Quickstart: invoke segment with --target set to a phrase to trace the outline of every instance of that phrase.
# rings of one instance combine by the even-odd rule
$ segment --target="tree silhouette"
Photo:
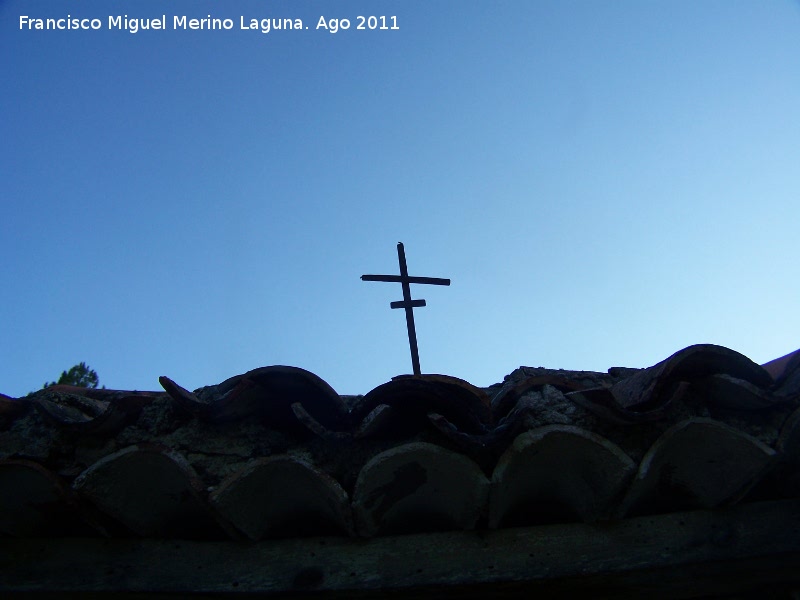
[[[97,373],[88,366],[85,362],[82,362],[70,368],[69,371],[63,371],[57,382],[44,383],[43,388],[53,385],[69,385],[90,388],[97,388],[99,381]]]

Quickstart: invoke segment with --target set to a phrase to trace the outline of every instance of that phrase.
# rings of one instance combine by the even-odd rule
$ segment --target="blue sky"
[[[260,366],[284,364],[310,369],[342,393],[362,393],[411,368],[403,313],[388,306],[403,296],[398,284],[360,282],[360,274],[397,273],[396,242],[404,242],[411,275],[451,278],[451,287],[412,286],[413,297],[427,299],[427,307],[415,311],[422,372],[449,374],[484,386],[522,365],[602,371],[612,366],[648,367],[691,343],[720,343],[763,363],[800,347],[800,278],[797,274],[800,167],[800,2],[665,1],[661,2],[404,1],[3,0],[0,4],[0,191],[5,215],[0,224],[0,335],[0,393],[22,396],[81,360],[90,363],[108,388],[154,390],[162,374],[193,390]],[[20,31],[19,16],[54,18],[70,16],[101,19],[98,31]],[[241,18],[300,18],[309,29],[264,33],[239,29]],[[167,30],[131,32],[107,29],[110,14],[144,18],[167,17]],[[231,31],[172,30],[173,16],[210,16],[234,20]],[[399,30],[356,31],[357,15],[396,15]],[[320,16],[351,20],[351,29],[334,34],[315,29]]]

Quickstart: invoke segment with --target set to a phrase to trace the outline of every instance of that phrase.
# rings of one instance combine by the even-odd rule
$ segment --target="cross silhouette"
[[[426,306],[425,299],[411,300],[410,283],[450,286],[450,280],[441,278],[417,277],[408,276],[408,272],[403,244],[398,242],[397,247],[400,271],[400,275],[361,275],[362,281],[401,282],[403,291],[403,300],[389,303],[392,309],[404,308],[406,317],[409,341],[411,353],[413,370],[415,375],[421,375],[418,349],[413,312],[413,308]]]

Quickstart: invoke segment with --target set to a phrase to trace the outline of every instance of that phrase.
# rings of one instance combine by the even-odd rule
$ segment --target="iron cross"
[[[400,275],[361,275],[362,281],[401,282],[403,291],[403,301],[390,302],[391,309],[404,308],[406,317],[409,341],[411,353],[413,370],[415,375],[421,375],[419,360],[418,348],[413,313],[413,308],[426,306],[425,299],[411,300],[410,283],[450,286],[450,280],[441,278],[417,277],[410,277],[408,273],[403,243],[398,243],[397,248],[400,271]]]

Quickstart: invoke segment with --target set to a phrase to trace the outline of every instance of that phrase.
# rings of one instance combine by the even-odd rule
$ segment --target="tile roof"
[[[299,594],[312,591],[378,597],[387,589],[407,597],[439,597],[443,589],[462,598],[501,592],[510,597],[527,597],[533,591],[556,594],[616,590],[617,597],[656,591],[664,597],[752,592],[798,593],[800,584],[800,351],[760,366],[726,347],[699,345],[686,348],[648,369],[611,368],[605,373],[520,367],[495,386],[480,388],[444,375],[399,376],[361,396],[341,396],[319,377],[297,367],[267,366],[191,392],[166,377],[159,378],[164,392],[138,392],[53,386],[22,398],[0,398],[0,592],[113,592]]]
[[[648,369],[613,368],[603,373],[520,367],[495,386],[482,389],[456,378],[439,375],[399,376],[361,396],[340,396],[320,377],[297,367],[267,366],[191,392],[166,377],[159,378],[165,392],[137,392],[54,386],[22,398],[0,397],[0,537],[255,541],[332,536],[355,539],[466,530],[487,531],[566,524],[625,523],[643,516],[800,498],[800,351],[762,367],[737,352],[711,344],[687,347]]]

